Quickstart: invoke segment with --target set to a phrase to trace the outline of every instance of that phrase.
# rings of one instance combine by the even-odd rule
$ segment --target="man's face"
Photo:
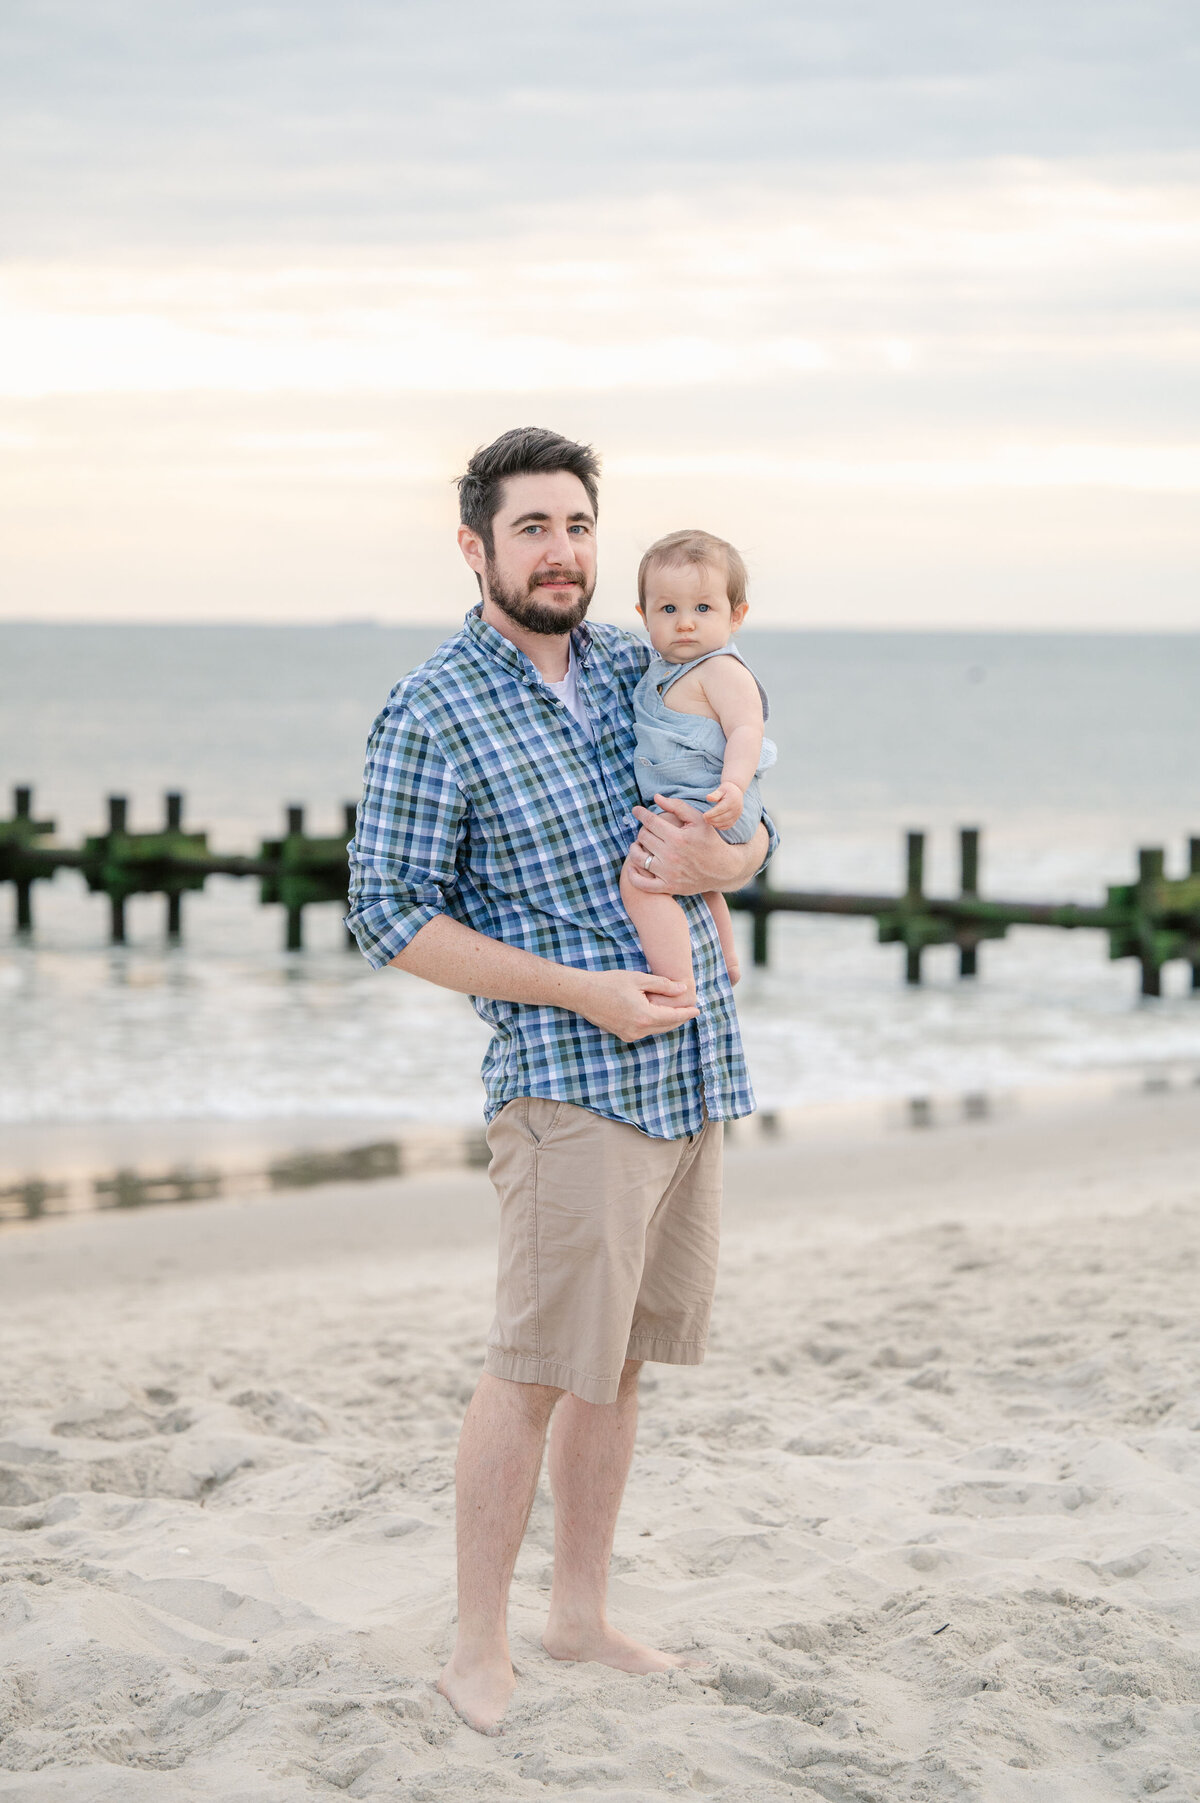
[[[505,482],[499,509],[493,519],[493,550],[491,556],[473,533],[459,536],[468,562],[482,575],[485,599],[525,630],[552,635],[566,634],[585,617],[596,582],[596,519],[582,481],[568,471],[512,477]]]

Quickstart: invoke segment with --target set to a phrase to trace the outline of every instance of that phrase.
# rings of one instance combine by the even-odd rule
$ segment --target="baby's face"
[[[724,646],[741,622],[745,606],[734,612],[727,595],[725,570],[712,565],[653,565],[646,574],[644,618],[654,650],[669,663],[684,663]]]

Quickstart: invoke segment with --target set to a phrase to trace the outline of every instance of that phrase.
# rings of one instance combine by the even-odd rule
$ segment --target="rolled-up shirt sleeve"
[[[457,881],[457,856],[466,828],[466,802],[455,774],[423,720],[406,705],[387,706],[374,723],[368,743],[363,792],[354,837],[348,848],[350,872],[348,925],[368,962],[377,970],[389,964],[430,920],[447,910],[447,898]]]

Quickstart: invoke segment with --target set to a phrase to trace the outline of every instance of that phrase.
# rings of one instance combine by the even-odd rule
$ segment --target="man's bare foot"
[[[478,1664],[465,1671],[458,1669],[453,1656],[443,1669],[436,1687],[467,1725],[481,1734],[495,1736],[502,1732],[501,1723],[517,1681],[508,1660]]]
[[[548,1626],[542,1642],[545,1651],[553,1658],[564,1661],[599,1662],[629,1673],[644,1674],[697,1665],[701,1662],[643,1644],[604,1623],[599,1629],[573,1632],[560,1627]]]

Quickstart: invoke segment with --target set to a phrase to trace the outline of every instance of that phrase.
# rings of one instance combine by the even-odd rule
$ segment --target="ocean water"
[[[769,689],[779,760],[764,789],[785,838],[772,878],[801,888],[899,889],[905,828],[926,828],[928,890],[954,889],[957,826],[983,828],[983,892],[1008,898],[1101,900],[1105,883],[1130,879],[1139,845],[1165,845],[1169,868],[1181,872],[1187,836],[1200,833],[1200,636],[746,633],[741,646]],[[346,947],[336,907],[306,910],[304,952],[283,953],[280,910],[259,906],[256,883],[218,878],[185,903],[185,944],[167,947],[161,898],[136,898],[128,905],[129,946],[107,946],[107,905],[69,872],[35,888],[35,935],[25,944],[12,933],[11,891],[0,893],[0,1123],[382,1119],[453,1125],[478,1118],[484,1030],[466,1000],[390,972],[375,974]],[[246,852],[279,829],[286,804],[304,803],[311,832],[339,830],[342,802],[356,798],[366,731],[393,681],[436,646],[448,629],[153,627],[0,625],[0,814],[13,784],[33,784],[37,814],[54,818],[66,843],[103,828],[107,794],[127,794],[133,828],[157,824],[166,789],[186,792],[186,824],[207,828],[211,847]],[[767,970],[747,971],[738,1002],[758,1098],[771,1109],[861,1096],[984,1091],[1112,1066],[1200,1070],[1200,1008],[1183,965],[1167,968],[1163,999],[1141,1002],[1135,965],[1109,963],[1102,935],[1026,928],[981,949],[979,979],[959,982],[952,947],[927,953],[923,988],[904,988],[899,947],[877,947],[872,923],[776,916]]]

